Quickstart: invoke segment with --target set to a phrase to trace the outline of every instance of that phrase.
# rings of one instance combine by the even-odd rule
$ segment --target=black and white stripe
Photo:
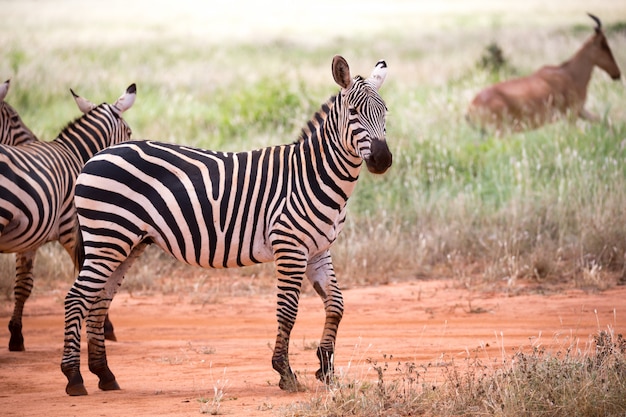
[[[385,140],[386,107],[378,92],[386,74],[386,62],[378,62],[369,78],[351,77],[347,62],[337,55],[332,62],[332,74],[342,91],[327,101],[308,123],[295,143],[246,152],[227,153],[149,141],[133,141],[112,147],[98,154],[88,162],[78,178],[75,199],[83,244],[83,266],[65,301],[66,314],[65,341],[62,369],[68,379],[67,393],[71,395],[87,394],[80,372],[80,331],[85,316],[89,349],[89,369],[100,377],[99,387],[104,390],[120,389],[108,367],[102,330],[102,321],[125,273],[147,244],[155,244],[184,263],[209,268],[226,268],[274,261],[278,280],[277,312],[278,330],[272,362],[274,368],[280,375],[280,388],[292,391],[303,389],[289,365],[288,350],[290,333],[296,319],[300,289],[304,275],[308,278],[324,302],[326,321],[317,354],[321,363],[316,377],[327,382],[332,377],[334,347],[337,329],[343,313],[343,299],[335,277],[329,249],[344,225],[347,201],[356,185],[363,160],[372,173],[383,173],[391,166],[392,157]]]
[[[24,350],[24,341],[21,329],[24,304],[29,296],[33,286],[33,263],[37,249],[46,242],[57,241],[74,257],[76,240],[76,213],[73,200],[76,178],[87,160],[97,152],[107,147],[130,139],[131,131],[121,114],[133,105],[137,90],[133,83],[113,106],[105,103],[98,106],[93,105],[83,98],[75,96],[78,106],[85,114],[66,127],[55,140],[50,142],[36,141],[18,146],[0,145],[0,253],[16,253],[15,308],[9,323],[10,336],[9,349],[13,351]]]
[[[10,85],[10,80],[8,80],[1,84],[0,85],[0,145],[8,145],[13,146],[25,144],[37,140],[36,136],[32,132],[23,122],[17,112],[7,103],[4,100],[8,92]]]

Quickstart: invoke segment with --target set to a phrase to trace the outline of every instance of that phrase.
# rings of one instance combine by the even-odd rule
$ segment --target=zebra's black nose
[[[392,154],[389,149],[385,140],[377,139],[372,139],[370,147],[370,157],[365,161],[368,169],[372,173],[377,174],[381,174],[387,171],[387,170],[392,164]]]

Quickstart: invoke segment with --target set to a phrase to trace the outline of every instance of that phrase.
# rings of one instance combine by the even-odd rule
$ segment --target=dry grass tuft
[[[381,362],[371,359],[366,360],[374,374],[374,381],[361,375],[354,377],[343,376],[328,388],[326,392],[313,394],[308,401],[287,407],[282,412],[282,416],[412,416],[416,415],[435,416],[483,416],[533,416],[538,415],[591,417],[601,415],[622,415],[626,410],[626,339],[610,330],[601,331],[582,348],[577,340],[566,341],[557,351],[548,350],[541,346],[533,346],[529,352],[519,351],[509,358],[503,356],[501,362],[469,355],[463,362],[445,361],[420,366],[411,362],[393,361],[393,356],[384,355]]]

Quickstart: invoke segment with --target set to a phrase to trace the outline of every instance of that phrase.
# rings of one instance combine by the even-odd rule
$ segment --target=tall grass
[[[382,10],[385,20],[365,9],[347,7],[355,19],[329,17],[325,26],[303,18],[311,6],[287,7],[269,20],[253,15],[264,11],[235,1],[224,18],[237,16],[238,7],[255,9],[230,26],[210,10],[183,3],[177,10],[136,1],[120,14],[120,1],[86,9],[80,2],[51,3],[8,2],[5,23],[0,29],[0,73],[13,80],[8,100],[37,135],[48,141],[79,113],[70,97],[69,87],[95,102],[114,101],[131,82],[138,83],[138,102],[126,116],[134,136],[224,150],[244,150],[293,141],[318,106],[338,90],[329,72],[332,55],[342,53],[348,60],[354,73],[367,75],[379,57],[387,60],[390,73],[381,93],[388,105],[388,141],[394,154],[394,167],[381,178],[364,172],[349,206],[348,225],[333,250],[340,281],[345,286],[429,276],[440,270],[447,277],[466,279],[470,273],[489,285],[503,283],[513,287],[518,279],[565,282],[580,286],[608,286],[624,275],[626,247],[626,134],[625,87],[596,69],[589,89],[588,108],[604,118],[600,124],[558,122],[540,129],[499,138],[482,135],[465,124],[464,110],[474,94],[486,84],[568,59],[592,32],[593,22],[585,16],[585,2],[560,2],[553,8],[536,1],[539,12],[529,6],[504,7],[498,2],[483,1],[470,6],[446,1],[436,7],[395,1]],[[592,10],[603,19],[613,51],[622,69],[626,67],[624,27],[626,6],[602,0]],[[495,41],[507,63],[493,73],[480,67],[481,57]],[[128,277],[145,270],[135,283],[141,289],[162,276],[145,265],[155,265],[153,258],[149,263],[132,269]],[[164,276],[199,276],[212,273],[194,270],[175,273],[169,257],[156,257]],[[271,267],[245,271],[250,276],[271,274]],[[43,276],[56,277],[56,268],[44,268]],[[70,260],[60,251],[52,257]]]

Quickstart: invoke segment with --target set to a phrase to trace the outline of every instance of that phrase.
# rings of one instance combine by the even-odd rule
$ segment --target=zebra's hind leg
[[[97,373],[101,381],[105,380],[106,387],[112,387],[115,382],[115,378],[106,365],[106,359],[98,361],[91,360],[95,350],[98,350],[98,346],[102,346],[102,355],[104,350],[103,314],[98,316],[98,312],[106,305],[101,294],[90,297],[83,292],[83,287],[80,283],[81,275],[67,294],[65,301],[65,336],[63,356],[61,364],[61,369],[68,381],[66,388],[66,393],[71,396],[82,396],[88,394],[80,371],[80,346],[82,322],[87,318],[87,328],[89,359],[89,367],[92,372]],[[92,342],[98,338],[99,333],[102,340],[100,344]]]
[[[95,302],[92,306],[88,314],[86,322],[86,328],[88,343],[88,365],[90,371],[99,377],[98,387],[102,390],[106,391],[111,390],[119,390],[120,388],[113,374],[108,367],[106,356],[104,328],[106,313],[112,300],[113,295],[106,294]]]
[[[104,317],[113,296],[117,290],[125,273],[139,254],[144,250],[146,244],[139,244],[127,259],[121,262],[114,260],[106,264],[103,259],[95,256],[86,260],[77,279],[67,295],[65,301],[65,331],[64,348],[61,369],[68,381],[66,388],[66,393],[72,396],[87,394],[80,371],[80,344],[82,323],[86,316],[90,315],[88,322],[89,352],[89,368],[100,378],[99,387],[104,390],[119,389],[115,377],[108,367],[104,347]],[[106,271],[115,271],[107,278],[106,273],[92,278],[89,274],[100,269]]]
[[[88,341],[88,358],[89,370],[99,377],[98,387],[102,390],[107,391],[120,389],[115,377],[108,366],[106,355],[105,340],[105,321],[108,316],[108,309],[123,280],[125,274],[133,263],[145,249],[147,244],[140,242],[131,252],[128,258],[123,261],[109,277],[99,296],[92,305],[88,313],[86,323],[86,330]]]
[[[71,396],[80,396],[88,394],[84,384],[82,376],[80,372],[80,344],[82,323],[87,312],[87,306],[90,302],[82,293],[77,280],[69,291],[65,299],[65,319],[64,346],[63,357],[61,363],[61,369],[68,381],[66,388],[66,393]]]
[[[9,348],[10,351],[24,351],[25,349],[22,331],[22,318],[24,306],[31,293],[33,286],[33,267],[36,250],[20,253],[16,253],[16,276],[14,290],[15,303],[13,313],[9,322],[8,327],[10,333]]]

